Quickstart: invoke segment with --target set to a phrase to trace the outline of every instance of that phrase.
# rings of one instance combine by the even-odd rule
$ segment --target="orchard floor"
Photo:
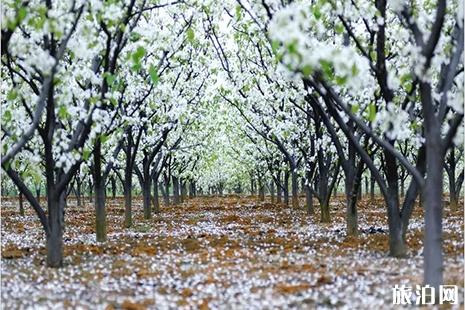
[[[253,197],[196,198],[178,206],[162,207],[161,212],[150,220],[143,220],[140,199],[134,201],[134,226],[130,229],[122,229],[123,199],[108,199],[108,242],[100,243],[95,242],[93,205],[89,203],[79,208],[71,201],[66,211],[65,246],[65,263],[62,269],[45,268],[44,234],[32,209],[26,207],[26,217],[19,216],[17,199],[2,200],[1,223],[2,262],[1,267],[2,309],[40,308],[45,309],[253,309],[287,308],[304,309],[342,308],[351,309],[392,309],[392,289],[397,283],[412,286],[422,283],[422,211],[416,206],[408,235],[409,253],[407,259],[396,259],[388,257],[386,213],[381,199],[372,203],[364,198],[359,205],[359,239],[347,238],[345,234],[344,201],[342,197],[331,202],[332,223],[320,224],[318,208],[315,215],[309,217],[304,210],[257,202]],[[464,279],[463,240],[463,210],[452,212],[446,207],[444,221],[445,282],[462,287]],[[460,288],[461,305],[455,308],[463,308],[463,288]]]

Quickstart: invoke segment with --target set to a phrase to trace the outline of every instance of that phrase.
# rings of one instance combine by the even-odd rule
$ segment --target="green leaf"
[[[89,149],[85,149],[83,150],[83,154],[82,156],[85,162],[86,161],[89,159],[91,152]]]
[[[354,76],[358,75],[359,71],[355,63],[354,63],[351,68],[352,77],[353,76]]]
[[[18,95],[17,91],[13,89],[12,89],[8,92],[7,96],[7,100],[10,100],[11,101],[16,99]]]
[[[235,10],[236,20],[239,21],[241,20],[242,16],[242,9],[240,5],[237,5]]]
[[[332,64],[330,61],[324,59],[320,61],[320,63],[322,70],[327,77],[331,79],[333,79],[334,75]]]
[[[159,79],[158,73],[156,67],[152,65],[151,65],[149,69],[149,72],[152,83],[155,85],[158,83]]]
[[[105,72],[104,75],[103,75],[107,82],[107,84],[111,86],[114,82],[116,78],[114,75],[109,72]]]
[[[136,50],[131,56],[133,64],[133,70],[138,71],[140,70],[141,66],[141,61],[142,59],[145,55],[146,51],[144,47],[140,46],[138,46]]]
[[[412,83],[408,83],[405,85],[405,89],[407,93],[410,93],[412,91],[413,87]]]
[[[68,115],[68,111],[65,105],[61,105],[59,108],[58,114],[60,119],[66,119]]]
[[[413,87],[412,84],[412,75],[409,73],[403,74],[400,78],[401,85],[405,88],[406,92],[410,93],[411,92]]]
[[[376,114],[376,108],[375,104],[371,103],[368,106],[368,121],[373,122],[375,120]]]
[[[108,142],[109,136],[105,134],[101,134],[103,135],[100,135],[100,140],[103,145],[107,140]]]
[[[27,12],[26,7],[23,6],[19,8],[17,15],[17,22],[18,24],[22,22],[25,18],[27,14]]]
[[[139,33],[135,32],[131,32],[130,35],[130,41],[134,42],[138,41],[141,37],[141,35]]]
[[[190,27],[189,27],[186,32],[187,40],[191,43],[193,43],[195,38],[195,35],[193,29]]]
[[[302,68],[302,71],[303,75],[307,77],[311,75],[313,71],[313,68],[309,65],[308,64],[306,65]]]
[[[341,24],[337,24],[335,28],[335,32],[339,34],[342,34],[344,31],[344,26]]]
[[[271,45],[273,53],[276,55],[277,55],[280,47],[280,42],[275,40],[273,41],[272,41]]]
[[[316,5],[312,7],[312,12],[314,16],[316,19],[320,19],[322,14],[321,13],[320,9],[318,5]]]
[[[403,74],[400,78],[401,85],[402,84],[403,84],[412,80],[412,75],[409,73],[405,73],[407,74]]]
[[[12,117],[12,114],[10,110],[5,110],[3,114],[3,120],[5,123],[11,121]]]
[[[291,54],[298,54],[297,47],[297,42],[294,41],[292,42],[287,45],[288,52]]]
[[[340,76],[336,76],[336,84],[340,86],[342,86],[346,84],[347,80],[347,76],[341,77]]]
[[[118,105],[118,101],[114,98],[112,96],[109,100],[111,104],[115,107]]]
[[[360,107],[359,104],[355,104],[351,105],[351,110],[352,114],[354,114],[358,112]]]

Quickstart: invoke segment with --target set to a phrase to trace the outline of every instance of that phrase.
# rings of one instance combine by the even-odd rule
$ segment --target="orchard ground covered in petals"
[[[143,220],[140,198],[134,200],[136,225],[124,230],[121,215],[124,211],[121,198],[108,199],[108,240],[104,243],[96,242],[94,231],[95,222],[93,204],[86,201],[83,207],[77,207],[73,198],[68,202],[66,228],[64,235],[65,262],[62,269],[52,269],[44,266],[45,254],[42,229],[30,210],[24,217],[19,216],[17,199],[3,199],[2,204],[2,305],[9,309],[41,307],[45,308],[142,309],[192,309],[309,308],[392,309],[392,288],[397,284],[415,285],[422,284],[422,267],[423,235],[422,210],[417,208],[413,215],[407,241],[410,249],[405,260],[387,257],[388,230],[381,199],[364,198],[360,201],[359,238],[348,237],[344,231],[344,216],[343,197],[334,197],[331,201],[333,224],[320,224],[315,215],[308,215],[305,209],[259,201],[257,197],[231,195],[223,197],[201,197],[190,199],[178,206],[161,207],[162,212],[150,220]],[[444,223],[445,282],[460,286],[463,282],[463,213],[446,210],[447,219]]]

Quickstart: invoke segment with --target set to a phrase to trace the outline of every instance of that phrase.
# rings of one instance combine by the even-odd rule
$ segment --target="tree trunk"
[[[102,242],[106,241],[106,220],[105,197],[105,182],[102,174],[101,163],[101,146],[100,139],[97,139],[94,145],[94,160],[93,171],[95,191],[95,203],[96,225],[96,238],[98,242]]]
[[[116,181],[114,176],[112,176],[110,181],[111,181],[112,194],[112,198],[115,199],[116,197]]]
[[[449,156],[448,161],[449,167],[445,170],[447,170],[449,187],[449,203],[450,209],[454,211],[457,210],[458,204],[458,194],[456,190],[457,186],[456,185],[456,172],[455,174],[456,166],[455,153],[455,149],[456,148],[452,147],[449,152]]]
[[[357,215],[357,210],[355,201],[356,199],[354,191],[355,191],[355,185],[354,187],[355,179],[354,181],[355,176],[353,175],[351,176],[346,176],[346,217],[347,235],[351,236],[355,236],[358,234]]]
[[[160,213],[159,195],[158,190],[158,177],[154,177],[152,181],[153,183],[153,198],[154,212],[156,213]]]
[[[275,190],[274,183],[272,180],[270,183],[270,187],[271,203],[274,204],[275,202]]]
[[[253,177],[251,174],[250,182],[250,186],[251,196],[254,196],[256,192],[255,187],[255,182]]]
[[[401,214],[402,222],[402,231],[404,240],[406,240],[406,235],[409,224],[409,221],[411,217],[415,203],[416,198],[418,195],[420,189],[417,183],[414,178],[412,178],[408,187],[406,195],[404,198]],[[418,150],[416,168],[424,178],[426,166],[426,149],[424,145]]]
[[[90,177],[89,180],[89,202],[92,203],[93,201],[93,190],[92,177]]]
[[[173,203],[176,205],[180,203],[179,188],[179,179],[177,177],[173,176],[172,175],[173,189]]]
[[[443,181],[442,177],[443,165],[443,158],[441,155],[441,141],[439,125],[430,129],[431,133],[427,133],[426,144],[427,155],[426,156],[426,173],[427,177],[423,193],[423,201],[425,209],[425,230],[424,253],[424,282],[439,291],[439,286],[443,284],[443,260],[442,237],[442,199]]]
[[[276,197],[278,205],[282,203],[282,189],[281,185],[277,182],[276,183],[277,197]],[[281,175],[280,171],[277,175],[277,179],[280,183],[281,179]]]
[[[36,188],[36,195],[38,203],[40,204],[41,189],[40,186]]]
[[[190,181],[189,184],[189,198],[194,198],[195,196],[195,186],[193,181]]]
[[[144,219],[149,219],[152,217],[151,210],[151,200],[150,202],[151,194],[151,180],[149,172],[149,167],[143,167],[143,178],[141,186],[142,187],[143,201],[143,205]]]
[[[20,216],[24,216],[25,214],[24,207],[23,196],[22,192],[19,192],[19,210]]]
[[[164,176],[164,190],[162,194],[163,194],[164,202],[165,206],[169,206],[170,202],[169,195],[169,181],[170,179],[168,175],[166,173]]]
[[[132,225],[132,165],[131,161],[132,156],[131,147],[128,147],[126,154],[125,177],[124,191],[125,201],[125,215],[124,224],[125,228],[130,228]]]
[[[150,200],[151,196],[151,185],[150,178],[144,182],[143,185],[142,191],[143,195],[143,205],[144,219],[150,219],[151,217],[151,204]]]
[[[259,201],[263,202],[265,199],[265,189],[262,178],[260,176],[258,180],[258,185]]]
[[[80,207],[82,206],[81,195],[81,181],[78,177],[76,180],[76,192],[77,206]]]
[[[407,252],[407,246],[403,235],[401,215],[399,208],[399,189],[398,184],[399,178],[397,168],[397,160],[392,154],[385,150],[384,152],[385,162],[385,170],[386,180],[388,185],[387,190],[388,191],[386,199],[388,218],[389,234],[390,256],[397,257],[405,257]]]
[[[49,233],[46,237],[47,262],[47,266],[55,268],[61,267],[63,264],[63,239],[64,217],[64,210],[66,190],[58,196],[53,189],[52,191],[48,191],[48,211],[49,229]]]
[[[321,214],[320,221],[323,223],[330,223],[330,216],[329,201],[325,201],[324,203],[320,203],[320,208]]]
[[[292,197],[292,206],[293,208],[297,208],[299,207],[298,198],[298,178],[297,171],[296,167],[291,167],[292,170],[291,175],[292,175],[291,179]]]
[[[286,171],[284,175],[284,184],[283,188],[284,196],[284,202],[286,206],[289,206],[289,172]]]
[[[368,195],[369,193],[369,181],[367,176],[364,177],[365,185],[365,194]]]
[[[305,187],[306,206],[306,207],[308,215],[312,215],[314,214],[313,199],[313,195],[312,190],[309,184],[306,184]]]
[[[404,197],[405,195],[405,178],[403,177],[402,176],[400,180],[401,186],[401,197]]]
[[[330,221],[329,198],[330,200],[329,185],[329,172],[327,168],[323,167],[325,169],[320,169],[320,173],[317,182],[318,190],[319,194],[320,212],[320,221],[323,223],[329,223]]]
[[[374,202],[375,196],[375,178],[372,176],[371,175],[370,182],[370,198],[371,202]]]
[[[181,203],[185,202],[186,200],[187,194],[186,181],[182,179],[180,183],[181,183]]]

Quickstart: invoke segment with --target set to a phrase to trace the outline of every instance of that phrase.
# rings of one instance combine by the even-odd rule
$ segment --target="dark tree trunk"
[[[38,187],[36,187],[36,198],[38,203],[40,204],[41,189],[40,186]]]
[[[263,181],[261,177],[259,177],[258,180],[258,189],[259,197],[259,201],[263,202],[265,199],[265,187]]]
[[[280,204],[282,203],[282,197],[283,191],[281,186],[282,185],[278,183],[281,182],[281,173],[280,171],[277,175],[277,178],[278,182],[276,182],[277,196],[277,203]]]
[[[358,165],[354,168],[355,160],[355,156],[351,166],[354,167],[350,169],[352,170],[348,179],[346,175],[346,192],[347,206],[346,210],[347,232],[348,235],[357,236],[358,234],[358,219],[357,202],[360,198],[356,193],[360,194],[362,186],[363,161],[359,161]]]
[[[450,209],[454,211],[457,209],[458,205],[458,194],[456,190],[457,189],[456,180],[456,172],[455,174],[456,166],[455,151],[455,147],[452,147],[449,152],[446,169],[448,175],[449,191],[449,201]]]
[[[436,142],[434,138],[427,141],[427,173],[427,178],[423,194],[425,210],[425,232],[424,255],[424,261],[425,283],[439,290],[439,285],[443,285],[443,260],[442,237],[442,190],[443,186],[442,181],[442,164],[441,149],[439,145],[440,137],[438,133]]]
[[[283,188],[284,196],[284,202],[286,206],[289,206],[289,179],[290,175],[288,171],[287,170],[284,174],[284,184]]]
[[[402,232],[404,240],[405,240],[410,218],[413,211],[413,206],[414,208],[416,198],[418,195],[420,189],[417,183],[414,178],[412,178],[405,197],[404,198],[403,205],[401,213],[402,223]],[[417,159],[416,168],[422,176],[424,176],[426,167],[426,149],[423,145],[419,150],[417,155]]]
[[[23,196],[22,192],[19,192],[19,210],[20,216],[24,216],[25,214],[24,207]]]
[[[253,176],[254,175],[251,175],[250,182],[250,187],[251,195],[254,196],[256,194],[255,183]]]
[[[49,233],[46,237],[47,261],[47,266],[55,268],[61,267],[63,264],[63,240],[64,218],[64,211],[66,190],[59,195],[53,189],[48,191],[48,213],[49,229]]]
[[[291,174],[291,178],[292,198],[292,206],[293,208],[297,208],[299,207],[298,198],[298,179],[297,170],[295,166],[292,166],[291,169],[292,170]]]
[[[181,183],[181,201],[182,203],[186,201],[187,194],[186,181],[182,179],[180,183]]]
[[[357,212],[356,203],[352,203],[352,201],[357,199],[355,191],[355,168],[354,166],[355,162],[355,158],[353,157],[348,159],[348,165],[345,178],[345,183],[346,205],[346,225],[347,235],[351,236],[355,236],[358,234],[357,221]]]
[[[110,180],[111,182],[112,194],[112,198],[115,199],[116,197],[116,180],[114,176],[112,176]]]
[[[102,174],[101,163],[101,146],[100,139],[97,139],[94,145],[94,159],[93,172],[95,191],[95,203],[96,225],[96,238],[98,242],[102,242],[106,241],[106,220],[105,197],[105,182]]]
[[[320,169],[320,173],[318,179],[318,189],[320,208],[320,221],[323,223],[329,223],[330,221],[329,201],[330,197],[329,188],[329,175],[327,169]]]
[[[164,202],[165,206],[169,206],[170,202],[169,195],[169,183],[170,179],[168,174],[165,173],[164,176],[164,189],[162,192],[164,200]]]
[[[93,188],[92,177],[89,177],[89,202],[92,203],[93,201]]]
[[[314,214],[313,199],[313,193],[309,183],[308,185],[305,185],[305,189],[306,205],[307,212],[309,215],[313,215]]]
[[[425,212],[424,216],[425,220],[424,261],[424,284],[432,286],[438,291],[439,286],[443,284],[443,272],[444,268],[443,261],[443,251],[442,242],[443,234],[442,227],[443,207],[442,203],[443,183],[443,171],[444,163],[443,148],[449,145],[443,146],[443,141],[441,135],[441,125],[436,115],[433,103],[431,86],[424,82],[420,82],[420,93],[424,109],[426,150],[426,179],[422,194]]]
[[[151,196],[151,179],[149,171],[149,167],[144,165],[143,170],[143,179],[141,179],[141,183],[143,198],[143,205],[144,219],[149,219],[152,217],[151,212],[151,204],[150,200]]]
[[[401,184],[401,197],[404,197],[405,195],[405,178],[403,177],[402,176],[400,180]]]
[[[275,202],[275,188],[274,183],[275,182],[271,181],[269,187],[270,185],[270,187],[271,203],[274,204]]]
[[[159,192],[158,194],[158,176],[155,176],[152,181],[153,185],[153,198],[154,212],[156,213],[160,213]]]
[[[365,185],[365,193],[368,197],[369,191],[369,180],[367,176],[364,177]]]
[[[131,153],[132,146],[129,140],[128,145],[126,152],[126,156],[124,188],[125,204],[125,213],[124,226],[129,229],[132,225],[132,169],[133,171],[132,162],[132,151]]]
[[[173,203],[176,205],[180,203],[179,186],[179,180],[177,177],[173,176],[172,175],[173,189]]]
[[[392,154],[387,151],[384,151],[385,163],[385,170],[386,180],[388,185],[386,201],[388,212],[389,239],[390,255],[394,257],[405,257],[407,252],[407,248],[402,229],[402,224],[399,207],[399,189],[398,185],[399,177],[397,167],[397,160]]]
[[[374,202],[375,196],[375,179],[372,175],[370,178],[370,198],[371,202]]]
[[[193,181],[190,181],[189,184],[189,198],[194,198],[195,196],[195,185]]]
[[[77,205],[78,207],[82,206],[81,195],[82,195],[81,190],[81,181],[79,177],[76,177],[76,193]]]

